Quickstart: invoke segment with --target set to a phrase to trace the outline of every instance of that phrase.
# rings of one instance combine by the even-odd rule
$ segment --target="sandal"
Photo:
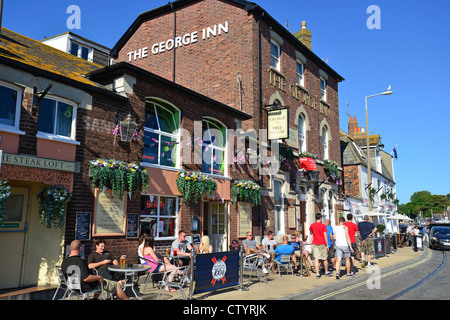
[[[177,291],[176,289],[171,287],[169,288],[166,287],[165,290],[166,292],[170,292],[173,293]]]

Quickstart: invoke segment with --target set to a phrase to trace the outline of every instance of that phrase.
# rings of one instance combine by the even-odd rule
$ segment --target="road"
[[[382,269],[376,268],[367,268],[358,272],[353,279],[347,279],[344,277],[340,280],[330,285],[286,297],[285,300],[441,300],[450,298],[450,262],[447,262],[447,254],[450,251],[432,250],[426,247],[420,259],[416,259]]]

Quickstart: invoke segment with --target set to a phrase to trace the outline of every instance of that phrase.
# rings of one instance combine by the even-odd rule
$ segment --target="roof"
[[[101,66],[85,60],[25,36],[2,27],[0,39],[0,63],[22,70],[43,76],[75,87],[79,87],[85,90],[95,90],[118,97],[123,98],[123,97],[109,89],[85,77],[85,74],[101,68]]]
[[[248,12],[252,12],[259,16],[264,20],[268,21],[285,39],[287,39],[301,49],[302,53],[306,54],[322,68],[329,73],[338,79],[338,81],[342,81],[345,79],[340,75],[299,40],[290,32],[271,16],[260,6],[253,2],[242,0],[225,0],[239,6],[240,6]],[[120,50],[144,21],[148,20],[162,14],[173,11],[175,9],[181,8],[195,2],[201,1],[199,0],[177,0],[151,10],[141,13],[118,41],[111,51],[111,56],[116,57]]]
[[[103,82],[106,80],[111,80],[124,74],[128,74],[141,77],[149,81],[153,81],[159,84],[171,87],[179,91],[183,92],[208,103],[220,110],[231,113],[236,117],[242,120],[247,120],[252,118],[252,116],[246,113],[210,98],[176,83],[161,77],[153,73],[131,64],[127,62],[119,62],[109,66],[95,70],[87,74],[86,77],[95,81]]]
[[[40,42],[44,42],[49,40],[64,36],[66,35],[75,39],[81,40],[94,46],[97,46],[105,50],[106,51],[110,51],[111,49],[103,45],[86,38],[83,37],[70,31],[68,31],[63,33],[62,33],[51,36],[40,40]]]

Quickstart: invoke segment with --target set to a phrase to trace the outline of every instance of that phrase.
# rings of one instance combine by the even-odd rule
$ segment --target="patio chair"
[[[66,278],[60,266],[55,266],[56,271],[59,283],[52,300],[55,300],[56,297],[59,289],[62,289],[62,291],[65,287],[65,291],[63,296],[62,299],[64,299],[69,289]]]
[[[291,260],[291,255],[289,254],[280,254],[280,262],[279,262],[275,259],[274,258],[274,263],[276,264],[278,268],[278,272],[281,279],[281,269],[284,268],[288,274],[289,269],[292,274],[293,278],[294,276],[293,268]]]
[[[159,283],[160,288],[158,293],[157,300],[162,300],[164,297],[166,287],[167,288],[178,288],[182,294],[183,300],[187,300],[187,297],[184,291],[184,287],[187,282],[188,278],[189,278],[190,266],[183,266],[177,268],[173,270],[169,270],[165,272],[163,278]],[[172,281],[167,280],[173,271],[175,274]]]
[[[264,263],[264,257],[261,257],[259,253],[255,253],[248,255],[244,256],[243,267],[244,271],[245,270],[251,271],[250,272],[248,280],[248,284],[249,284],[253,273],[255,271],[259,281],[261,281],[260,272],[263,274],[262,270]]]
[[[76,294],[77,296],[81,296],[84,298],[81,300],[85,300],[90,294],[98,293],[101,293],[100,298],[102,300],[103,292],[102,288],[97,288],[91,291],[87,292],[83,292],[81,286],[80,278],[79,274],[75,272],[67,278],[67,284],[70,292],[68,298],[67,298],[69,301],[72,294]]]
[[[147,285],[150,278],[152,279],[153,287],[154,287],[155,282],[156,282],[154,277],[157,276],[161,276],[166,270],[165,265],[163,262],[157,261],[150,259],[145,258],[139,255],[139,258],[146,261],[147,262],[154,262],[164,266],[164,269],[160,271],[157,273],[152,273],[147,271],[143,271],[147,273],[147,275],[144,284],[143,291],[145,291]]]

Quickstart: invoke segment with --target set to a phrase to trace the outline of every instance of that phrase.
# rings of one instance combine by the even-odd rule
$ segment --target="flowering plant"
[[[50,187],[44,187],[42,191],[37,195],[39,202],[39,210],[40,222],[48,228],[54,227],[60,228],[64,226],[65,218],[65,204],[69,202],[71,198],[71,193],[67,192],[62,186],[54,186]]]
[[[234,205],[238,201],[244,201],[251,202],[255,206],[261,204],[261,193],[260,186],[254,182],[245,180],[237,180],[232,188],[232,201]]]
[[[6,202],[10,195],[10,191],[11,187],[5,184],[8,182],[0,180],[0,223],[3,223],[6,209]]]
[[[336,162],[332,160],[324,160],[323,162],[325,171],[328,176],[332,176],[335,178],[337,177],[338,173],[338,166]]]
[[[177,182],[176,180],[178,190],[181,194],[184,199],[188,202],[192,199],[194,202],[198,202],[202,199],[204,192],[208,198],[212,197],[213,191],[217,189],[217,184],[212,177],[202,173],[197,172],[183,171],[178,172]]]
[[[149,178],[148,173],[145,167],[133,163],[127,164],[123,161],[111,159],[96,159],[89,162],[90,173],[93,183],[93,187],[97,186],[100,188],[106,187],[113,190],[114,194],[118,195],[123,198],[126,192],[138,191],[142,188],[147,189]]]
[[[293,152],[293,148],[287,144],[286,143],[282,143],[281,145],[280,143],[279,154],[279,158],[280,162],[286,161],[290,161],[295,159],[295,156]]]
[[[300,152],[299,155],[300,158],[306,157],[307,158],[311,158],[315,160],[317,159],[317,156],[315,154],[308,152]]]

